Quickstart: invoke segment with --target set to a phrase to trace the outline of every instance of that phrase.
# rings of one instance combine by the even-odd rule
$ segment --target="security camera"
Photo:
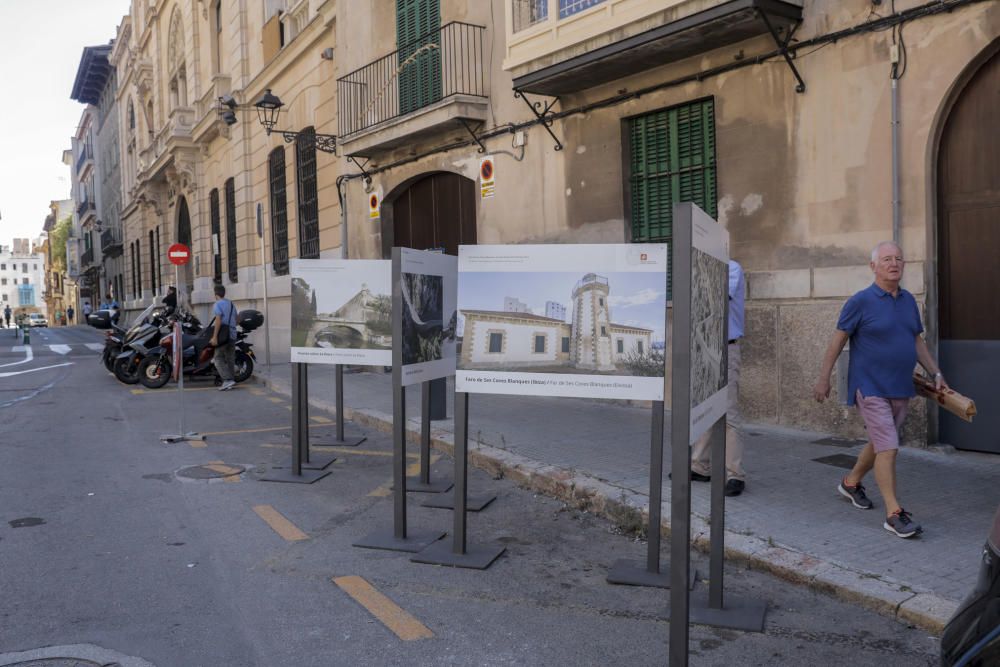
[[[219,97],[219,100],[221,104],[228,107],[232,110],[236,109],[238,105],[236,101],[232,96],[227,94]]]
[[[221,119],[225,122],[227,126],[231,126],[235,125],[238,121],[237,117],[234,111],[228,110],[221,113]]]

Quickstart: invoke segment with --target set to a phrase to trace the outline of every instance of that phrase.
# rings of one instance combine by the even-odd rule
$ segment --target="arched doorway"
[[[188,206],[185,197],[181,196],[178,201],[177,208],[176,242],[181,243],[192,249],[192,255],[194,255],[192,244],[191,224]],[[177,287],[181,299],[190,305],[190,297],[194,287],[194,270],[192,262],[180,267],[180,283]]]
[[[974,397],[983,408],[970,425],[942,410],[938,439],[959,448],[1000,453],[1000,413],[995,409],[1000,393],[994,381],[1000,374],[1000,308],[991,305],[996,285],[1000,284],[1000,263],[996,260],[1000,244],[1000,116],[1000,50],[994,49],[994,54],[978,68],[961,91],[949,113],[942,132],[937,165],[940,362],[946,378],[963,393]]]
[[[417,249],[443,249],[448,254],[457,255],[458,246],[464,244],[469,245],[477,243],[476,214],[476,189],[474,181],[452,172],[436,172],[419,177],[403,185],[401,189],[387,198],[386,204],[389,209],[383,236],[383,249],[385,258],[393,246],[407,247]]]
[[[458,255],[458,245],[477,244],[476,203],[476,186],[474,181],[452,172],[433,172],[405,183],[386,198],[383,238],[383,256],[389,258],[393,246],[406,247],[420,250],[439,249],[450,255]],[[430,415],[431,420],[447,419],[447,388],[445,379],[431,380]]]

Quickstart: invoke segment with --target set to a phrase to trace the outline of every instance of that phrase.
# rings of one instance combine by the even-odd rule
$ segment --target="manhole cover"
[[[33,660],[25,662],[19,662],[8,666],[10,667],[103,667],[105,666],[101,663],[73,658],[44,658],[46,659]]]
[[[176,473],[178,477],[200,480],[208,480],[229,477],[239,475],[245,472],[246,468],[238,465],[224,464],[207,464],[183,468]]]

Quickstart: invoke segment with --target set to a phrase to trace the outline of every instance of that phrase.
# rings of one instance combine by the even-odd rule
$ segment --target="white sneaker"
[[[225,380],[218,391],[226,391],[231,389],[236,385],[235,381],[231,380]]]

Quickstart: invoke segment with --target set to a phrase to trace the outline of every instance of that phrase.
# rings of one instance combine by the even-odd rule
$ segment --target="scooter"
[[[135,384],[139,382],[139,366],[142,361],[153,349],[158,347],[161,337],[170,333],[172,327],[167,316],[169,312],[164,306],[157,304],[149,307],[136,319],[135,323],[126,333],[122,343],[122,352],[114,359],[113,372],[118,380],[126,384]],[[189,331],[200,331],[200,323],[194,316],[187,313],[180,313],[176,316],[182,321],[182,326]]]
[[[217,384],[222,383],[213,362],[215,347],[210,344],[214,328],[211,324],[195,335],[183,334],[181,343],[183,351],[183,371],[186,377],[212,376]],[[174,342],[174,332],[161,337],[159,346],[149,351],[148,355],[140,362],[138,372],[139,380],[146,388],[160,388],[168,382],[172,374]],[[240,313],[237,320],[237,336],[235,340],[234,371],[234,379],[238,384],[252,377],[256,357],[251,343],[247,342],[247,334],[257,328],[263,322],[263,317],[258,311],[248,310]]]

